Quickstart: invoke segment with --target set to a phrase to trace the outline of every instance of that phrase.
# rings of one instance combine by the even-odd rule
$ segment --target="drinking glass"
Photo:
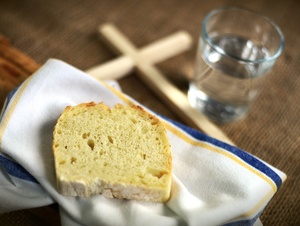
[[[282,52],[284,44],[284,38],[279,28],[273,21],[266,17],[255,12],[245,9],[229,7],[214,10],[205,17],[202,25],[201,34],[198,46],[194,73],[190,82],[188,93],[188,98],[192,107],[203,112],[215,122],[224,123],[239,119],[246,115],[250,105],[257,96],[259,92],[266,75],[270,70]]]

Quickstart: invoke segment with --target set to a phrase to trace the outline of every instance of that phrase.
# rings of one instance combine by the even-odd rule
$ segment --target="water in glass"
[[[221,35],[211,39],[213,44],[206,42],[201,38],[198,53],[194,77],[190,85],[188,96],[190,102],[193,107],[202,111],[210,116],[214,120],[220,122],[225,122],[234,120],[244,115],[248,110],[249,104],[256,96],[264,74],[271,68],[274,62],[270,61],[264,61],[259,59],[265,59],[268,55],[267,50],[251,41],[238,36],[228,35]]]

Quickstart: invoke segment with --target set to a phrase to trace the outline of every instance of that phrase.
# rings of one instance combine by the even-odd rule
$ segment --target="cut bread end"
[[[65,195],[87,197],[94,195],[101,194],[106,197],[124,199],[132,199],[145,201],[164,202],[168,200],[170,196],[172,171],[172,159],[169,141],[164,127],[162,123],[158,118],[147,112],[142,108],[136,105],[128,106],[117,104],[114,108],[110,108],[102,103],[96,104],[92,102],[78,105],[74,107],[67,107],[59,118],[53,132],[53,149],[58,188],[61,194]]]

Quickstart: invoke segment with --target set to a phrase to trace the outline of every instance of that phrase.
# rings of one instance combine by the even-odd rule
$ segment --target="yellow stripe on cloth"
[[[17,92],[14,95],[7,108],[4,113],[3,117],[1,121],[0,128],[0,143],[2,143],[2,139],[7,126],[14,111],[25,90],[30,82],[33,76],[31,76],[23,82],[21,86],[19,87]]]

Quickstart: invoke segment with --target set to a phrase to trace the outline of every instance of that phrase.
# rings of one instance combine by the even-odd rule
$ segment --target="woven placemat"
[[[187,1],[175,0],[145,1],[132,0],[122,1],[99,1],[95,0],[83,1],[70,0],[66,1],[50,0],[41,1],[35,0],[22,1],[14,0],[2,0],[0,4],[0,33],[9,38],[15,47],[42,65],[48,58],[58,58],[84,70],[114,58],[114,54],[98,39],[96,31],[98,26],[105,22],[113,23],[128,36],[131,41],[140,47],[182,29],[188,31],[194,39],[193,48],[189,51],[157,65],[171,81],[183,90],[187,90],[187,78],[192,75],[198,37],[203,17],[212,9],[226,5],[232,5],[246,7],[262,13],[271,18],[279,25],[283,32],[286,42],[284,51],[269,76],[261,94],[244,120],[220,126],[225,133],[241,148],[261,158],[285,172],[288,177],[281,190],[277,193],[261,216],[261,220],[264,225],[300,225],[299,211],[300,207],[300,199],[298,189],[300,185],[299,175],[300,149],[300,122],[299,118],[300,110],[300,63],[300,30],[298,24],[300,20],[300,2],[295,0],[254,0],[250,1],[224,0],[207,1],[203,0],[191,0]],[[123,90],[137,100],[154,110],[176,120],[181,121],[133,74],[119,81]],[[18,213],[10,219],[16,220]],[[7,219],[0,216],[0,220]]]

